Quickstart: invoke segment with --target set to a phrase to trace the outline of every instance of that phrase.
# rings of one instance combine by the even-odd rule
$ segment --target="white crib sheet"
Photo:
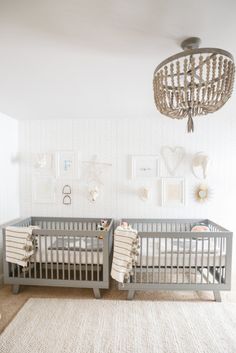
[[[142,238],[140,252],[138,259],[138,266],[183,266],[187,267],[194,266],[224,266],[226,259],[225,252],[215,245],[214,240],[208,243],[208,239],[204,240],[204,241],[200,239],[192,240],[191,245],[189,239],[185,239],[185,245],[182,237],[179,241],[175,238],[172,243],[169,237],[166,242],[163,238],[160,243],[158,238],[154,238],[154,243],[151,237],[147,242],[147,238]]]
[[[97,250],[96,245],[98,241],[94,241],[93,247],[93,251],[89,250],[85,251],[84,247],[85,243],[81,241],[81,247],[82,245],[81,252],[78,248],[80,243],[77,240],[76,244],[76,249],[74,252],[73,245],[69,250],[64,248],[64,252],[62,249],[55,250],[57,249],[51,249],[51,242],[49,237],[46,237],[46,245],[45,243],[45,239],[42,235],[41,240],[41,244],[38,240],[38,247],[34,256],[36,262],[49,263],[68,263],[75,264],[73,263],[80,264],[91,264],[95,265],[99,264],[103,264],[103,252],[101,248]],[[56,241],[56,237],[52,237],[52,245]]]

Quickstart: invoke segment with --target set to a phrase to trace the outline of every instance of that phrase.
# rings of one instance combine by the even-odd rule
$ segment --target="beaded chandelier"
[[[224,50],[215,48],[199,48],[200,38],[189,38],[182,42],[181,46],[184,51],[168,58],[158,65],[154,73],[153,83],[155,104],[158,110],[163,114],[174,119],[179,119],[188,118],[187,128],[188,132],[193,132],[194,128],[193,117],[212,113],[218,110],[225,104],[232,94],[233,88],[235,68],[233,57],[230,53]]]

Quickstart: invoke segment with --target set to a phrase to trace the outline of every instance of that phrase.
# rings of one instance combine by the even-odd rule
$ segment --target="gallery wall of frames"
[[[228,118],[230,124],[226,126],[222,117],[216,116],[214,120],[208,119],[199,120],[197,131],[193,134],[187,134],[181,123],[170,120],[158,119],[133,119],[81,119],[27,121],[20,122],[19,144],[20,150],[20,166],[21,214],[66,216],[130,217],[168,217],[172,218],[207,217],[216,219],[225,224],[229,224],[233,207],[234,179],[235,171],[232,152],[235,147],[232,130],[236,120]],[[223,216],[221,210],[223,206],[226,211]],[[227,174],[227,184],[223,181]]]

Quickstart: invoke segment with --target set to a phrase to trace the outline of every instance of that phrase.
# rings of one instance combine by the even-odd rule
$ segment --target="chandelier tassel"
[[[194,124],[193,119],[191,113],[189,113],[189,115],[187,125],[187,129],[188,133],[194,132]]]

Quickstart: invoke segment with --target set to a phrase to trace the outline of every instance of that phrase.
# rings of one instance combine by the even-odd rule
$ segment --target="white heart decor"
[[[163,146],[161,149],[161,154],[167,169],[169,173],[173,176],[175,175],[176,171],[179,167],[180,165],[183,161],[186,154],[186,153],[184,148],[180,146],[172,147],[167,146]]]

